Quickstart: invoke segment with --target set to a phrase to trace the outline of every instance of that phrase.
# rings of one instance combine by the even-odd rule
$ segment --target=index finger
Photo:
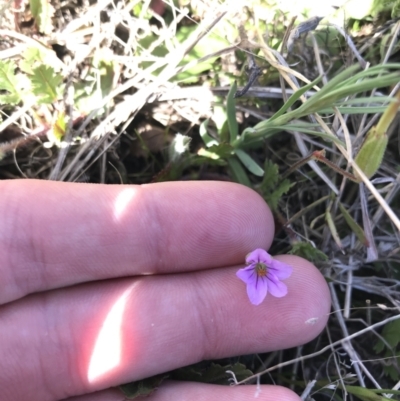
[[[246,253],[256,248],[268,248],[273,238],[274,226],[272,215],[264,201],[257,193],[241,185],[224,182],[172,182],[139,186],[124,186],[65,183],[31,180],[1,181],[0,214],[4,217],[0,229],[0,303],[5,303],[31,293],[85,282],[132,275],[180,272],[232,265],[242,263]]]

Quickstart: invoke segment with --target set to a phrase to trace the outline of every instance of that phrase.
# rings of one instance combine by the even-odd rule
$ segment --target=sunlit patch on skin
[[[304,323],[311,325],[312,325],[316,324],[319,319],[318,317],[315,317],[311,318],[305,321],[307,322]]]
[[[126,210],[126,209],[128,205],[132,200],[136,194],[137,193],[137,189],[131,188],[126,188],[119,193],[116,199],[114,209],[114,214],[116,221],[120,220]]]
[[[90,360],[88,372],[88,379],[89,383],[95,382],[97,380],[103,375],[118,367],[121,362],[122,344],[122,336],[123,316],[127,301],[134,285],[132,285],[118,298],[107,315],[97,337],[93,351]]]

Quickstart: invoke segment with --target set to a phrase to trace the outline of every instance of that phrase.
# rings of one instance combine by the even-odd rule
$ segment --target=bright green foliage
[[[198,60],[222,49],[231,44],[225,40],[223,35],[218,35],[218,28],[215,32],[211,33],[205,37],[187,54],[182,63],[184,65],[191,63],[195,64],[188,69],[178,74],[174,80],[183,81],[186,83],[197,82],[199,75],[214,68],[216,57],[211,58],[199,63]],[[180,43],[182,43],[190,37],[197,30],[197,26],[184,26],[179,29],[176,35],[176,40]]]
[[[381,165],[388,141],[388,136],[387,138],[386,132],[377,132],[376,127],[372,127],[368,133],[366,138],[360,150],[355,159],[355,161],[368,178],[372,177],[377,171]],[[356,171],[355,173],[356,177],[357,175]]]
[[[289,191],[293,184],[288,180],[286,179],[281,182],[279,174],[278,166],[270,161],[266,159],[264,167],[264,176],[260,188],[264,198],[272,210],[276,210],[280,199],[282,195]]]
[[[391,17],[394,19],[399,17],[400,15],[400,0],[396,0],[392,7]]]
[[[88,114],[97,108],[99,109],[97,114],[98,116],[106,112],[106,107],[110,107],[112,100],[110,100],[110,103],[102,107],[105,98],[109,95],[113,88],[115,73],[115,66],[114,62],[109,60],[113,57],[109,52],[101,50],[102,51],[97,52],[90,70],[85,79],[78,81],[75,87],[75,107],[83,114]]]
[[[250,155],[244,151],[240,149],[235,149],[235,153],[236,155],[242,163],[247,169],[249,171],[253,174],[257,176],[261,177],[265,174],[264,173],[263,169],[258,165],[256,161],[254,161]]]
[[[52,32],[53,28],[52,21],[51,19],[53,14],[53,8],[50,3],[50,0],[30,0],[30,6],[31,12],[35,20],[37,25],[40,32],[44,34],[48,34]]]
[[[233,149],[231,145],[224,143],[220,143],[222,144],[214,145],[210,146],[207,150],[217,155],[221,158],[226,159],[232,156],[232,153]]]
[[[55,51],[50,48],[44,46],[37,42],[37,45],[28,47],[22,52],[21,58],[18,65],[21,70],[27,74],[33,74],[33,69],[43,64],[54,68],[55,71],[58,72],[64,69],[65,65],[58,57]]]
[[[8,92],[4,94],[0,94],[0,104],[17,105],[21,100],[21,90],[19,82],[17,77],[15,73],[16,64],[11,60],[5,61],[0,60],[0,91],[4,91]]]
[[[101,59],[98,63],[98,68],[100,75],[100,84],[101,94],[102,98],[108,96],[111,91],[113,87],[113,83],[114,79],[115,71],[114,72],[115,67],[114,63],[111,61],[103,59]]]
[[[262,121],[251,128],[246,128],[233,145],[235,147],[239,147],[268,138],[284,130],[292,131],[295,129],[291,126],[290,122],[331,107],[338,106],[338,102],[345,98],[369,90],[389,86],[398,82],[400,78],[399,70],[400,64],[392,63],[375,66],[357,73],[359,66],[355,65],[351,66],[334,77],[316,93],[300,106],[292,110],[285,110],[286,106],[277,112],[278,117],[273,116],[272,118]],[[293,102],[298,95],[294,94],[289,100]],[[375,101],[375,97],[371,97],[367,103],[371,103]],[[333,135],[330,139],[335,142],[336,138]],[[362,102],[360,107],[366,103]],[[308,126],[312,129],[312,124]],[[304,129],[299,132],[305,132]]]
[[[394,380],[398,380],[398,362],[400,355],[400,349],[397,348],[400,342],[400,319],[397,319],[386,324],[383,329],[381,334],[387,343],[386,345],[382,340],[378,340],[378,341],[374,347],[374,350],[379,353],[385,350],[384,357],[388,358],[392,357],[393,364],[384,364],[383,369],[384,373],[389,376]]]
[[[400,104],[400,90],[395,94],[394,101],[387,106],[377,125],[372,127],[369,131],[355,159],[355,161],[368,178],[372,177],[380,167],[387,146],[388,140],[386,132],[397,114]],[[357,177],[357,172],[354,173]]]
[[[45,103],[50,104],[60,99],[62,95],[63,91],[63,84],[62,86],[63,77],[59,74],[55,72],[53,68],[45,65],[41,65],[33,69],[33,75],[30,76],[32,86],[32,90],[35,95],[39,97],[39,103]]]
[[[324,253],[313,246],[312,245],[311,243],[307,242],[298,242],[293,244],[292,248],[288,253],[302,257],[314,263],[326,261],[328,260],[328,256]]]
[[[44,59],[45,55],[44,54],[39,48],[35,47],[28,47],[23,54],[23,57],[19,65],[22,71],[23,71],[28,74],[33,74],[33,69],[36,63],[36,65],[45,64]]]
[[[245,170],[242,163],[236,157],[232,157],[228,159],[227,160],[230,172],[234,180],[235,181],[251,188],[252,188],[252,185],[246,171]]]

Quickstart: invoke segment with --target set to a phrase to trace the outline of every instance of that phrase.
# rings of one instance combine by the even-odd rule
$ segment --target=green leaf
[[[350,228],[356,235],[359,240],[364,246],[368,247],[369,243],[365,235],[364,231],[357,223],[352,217],[343,205],[339,202],[339,207],[342,214],[345,220]]]
[[[391,18],[393,19],[397,19],[400,15],[400,0],[397,0],[393,6],[392,7]]]
[[[369,131],[358,153],[355,158],[355,161],[360,168],[369,179],[376,173],[380,166],[382,162],[383,158],[388,142],[388,137],[385,132],[379,132],[374,125]],[[355,175],[358,175],[356,171],[354,171]]]
[[[327,223],[328,227],[335,242],[339,249],[343,249],[343,246],[335,224],[330,211],[328,210],[326,210],[325,215],[325,219]]]
[[[234,94],[235,94],[237,89],[237,85],[236,80],[231,87],[228,94],[227,99],[227,118],[230,135],[230,143],[232,143],[237,139],[238,135],[238,124],[236,118],[236,102],[234,98]]]
[[[314,263],[326,261],[328,260],[328,256],[324,253],[313,246],[312,245],[311,243],[307,242],[297,242],[293,244],[292,249],[287,253],[292,254],[293,254],[304,258]]]
[[[399,72],[390,73],[386,72],[392,69],[399,70],[400,64],[392,63],[376,66],[355,74],[359,67],[357,64],[350,67],[339,74],[332,79],[319,91],[308,99],[304,104],[294,111],[295,118],[299,118],[308,114],[313,113],[330,106],[339,100],[351,95],[376,88],[388,86],[399,80],[400,76]]]
[[[264,176],[263,180],[261,184],[261,188],[262,192],[272,192],[275,187],[277,182],[278,182],[279,176],[279,169],[278,165],[273,163],[273,162],[268,159],[266,159],[264,165]]]
[[[288,192],[293,185],[290,181],[286,179],[282,181],[279,174],[278,166],[267,159],[264,164],[264,175],[263,180],[261,184],[260,189],[265,200],[272,210],[276,210],[278,206],[279,201],[284,194]]]
[[[237,182],[249,187],[252,187],[251,183],[248,177],[246,172],[237,158],[233,157],[232,157],[228,159],[227,160],[228,164],[232,175],[234,180]]]
[[[345,388],[350,394],[352,394],[358,398],[363,401],[377,401],[392,400],[386,397],[382,396],[381,396],[366,388],[357,386],[352,386],[346,385]]]
[[[0,91],[5,91],[9,93],[4,94],[0,94],[0,104],[17,105],[21,100],[21,90],[20,90],[17,76],[15,74],[15,70],[16,66],[14,62],[10,60],[4,61],[0,60]]]
[[[221,158],[226,159],[231,157],[233,152],[233,150],[232,146],[226,143],[220,143],[222,144],[213,145],[208,148],[208,151],[213,153],[217,155]]]
[[[169,377],[169,374],[161,374],[152,377],[133,382],[122,385],[119,387],[127,399],[134,399],[140,397],[147,396],[157,389],[160,384],[167,378]]]
[[[314,87],[321,79],[321,77],[319,77],[315,79],[315,80],[308,84],[300,88],[295,92],[292,95],[287,101],[281,108],[281,109],[274,114],[270,119],[270,121],[275,119],[282,115],[305,93]]]
[[[34,18],[38,27],[39,31],[44,34],[49,34],[53,31],[52,18],[54,10],[50,3],[50,0],[30,0],[30,8],[32,15]]]
[[[390,347],[395,348],[397,347],[400,341],[400,319],[398,319],[391,322],[387,323],[384,327],[382,331],[382,336],[386,341]],[[375,352],[381,352],[386,346],[386,345],[383,341],[379,340],[374,347]]]
[[[252,159],[250,155],[249,155],[244,151],[240,149],[235,149],[235,153],[246,168],[254,175],[262,177],[264,174],[264,170]]]
[[[303,104],[296,109],[292,110],[280,115],[261,122],[254,126],[253,128],[249,127],[244,130],[242,134],[233,145],[236,147],[241,147],[272,136],[278,133],[283,129],[296,131],[295,125],[291,128],[288,128],[290,121],[296,120],[321,110],[325,110],[334,106],[339,106],[343,98],[354,95],[361,92],[377,88],[389,86],[398,82],[400,78],[400,64],[396,63],[386,63],[388,64],[372,67],[355,74],[358,67],[357,65],[350,67],[335,77],[319,91],[312,96]],[[302,130],[297,129],[297,131],[322,136],[320,133],[309,132],[304,125]],[[337,139],[329,138],[333,141],[337,141]],[[395,72],[389,72],[392,70],[398,70]],[[365,103],[370,104],[372,100]]]
[[[206,146],[209,147],[213,145],[218,145],[218,144],[217,140],[216,140],[208,134],[208,127],[209,119],[207,119],[200,124],[199,132],[202,139]]]
[[[59,74],[55,72],[53,68],[45,65],[41,65],[33,69],[33,75],[29,76],[32,84],[33,93],[39,97],[39,103],[45,103],[50,104],[60,99],[63,89],[62,83],[63,77]]]
[[[209,57],[210,55],[219,51],[229,45],[230,45],[226,38],[226,32],[222,33],[218,33],[218,27],[214,27],[212,31],[195,45],[185,57],[181,64],[183,66],[190,64],[190,67],[186,69],[171,80],[178,81],[183,81],[186,83],[198,82],[201,74],[214,68],[215,68],[217,57]],[[180,27],[176,34],[174,39],[183,44],[192,35],[196,35],[197,25],[185,26]],[[228,28],[228,24],[224,24],[224,29]]]

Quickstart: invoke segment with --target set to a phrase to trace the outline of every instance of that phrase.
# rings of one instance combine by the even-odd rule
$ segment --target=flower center
[[[260,262],[257,262],[255,266],[255,270],[257,274],[258,277],[265,277],[267,274],[267,267],[264,263]]]

